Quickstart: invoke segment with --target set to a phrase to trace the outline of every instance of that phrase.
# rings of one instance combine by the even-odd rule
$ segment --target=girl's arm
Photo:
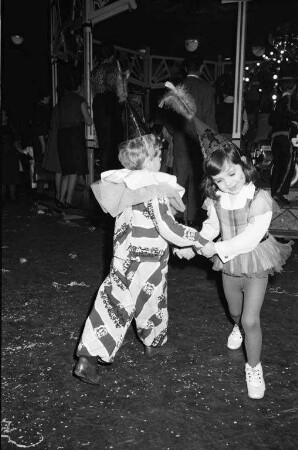
[[[197,251],[197,253],[202,254],[208,258],[214,255],[215,253],[214,243],[212,241],[218,236],[220,231],[220,227],[218,217],[212,201],[209,199],[205,201],[208,218],[204,222],[200,234],[201,238],[205,240],[206,244],[201,251]],[[189,249],[174,249],[174,254],[180,258],[190,259],[195,256],[194,250]],[[197,250],[201,247],[197,246]]]
[[[156,198],[147,203],[152,213],[152,218],[159,233],[167,242],[178,247],[195,246],[199,248],[206,244],[207,240],[201,237],[200,233],[193,228],[182,225],[175,221],[171,211],[168,199],[164,198]]]
[[[255,215],[253,223],[249,223],[244,231],[239,234],[231,239],[218,242],[214,243],[214,249],[215,251],[223,262],[227,262],[240,254],[251,252],[260,242],[267,232],[269,228],[271,222],[272,216],[272,211],[268,211],[264,213],[256,216]]]
[[[204,204],[207,208],[207,214],[208,218],[203,222],[202,228],[200,232],[200,235],[207,241],[211,241],[213,240],[219,235],[220,231],[220,227],[218,217],[213,203],[211,199],[207,199]]]

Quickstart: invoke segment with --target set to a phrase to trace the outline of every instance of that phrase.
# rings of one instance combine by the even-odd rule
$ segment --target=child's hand
[[[175,248],[174,252],[180,259],[184,258],[188,260],[192,259],[195,255],[195,253],[191,247],[186,248],[176,249]]]
[[[205,257],[210,258],[215,254],[216,254],[215,246],[214,242],[208,242],[205,246],[201,248],[201,252]]]

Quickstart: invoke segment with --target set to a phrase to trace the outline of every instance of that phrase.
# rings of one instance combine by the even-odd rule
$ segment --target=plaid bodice
[[[220,202],[215,202],[215,207],[218,217],[220,225],[220,229],[222,240],[226,240],[230,239],[234,237],[240,233],[245,230],[250,219],[250,208],[252,201],[251,199],[247,199],[245,206],[242,208],[234,210],[228,210],[221,207]]]

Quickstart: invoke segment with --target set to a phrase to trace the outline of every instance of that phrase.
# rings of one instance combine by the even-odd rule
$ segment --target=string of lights
[[[296,65],[296,72],[297,72],[298,62],[298,34],[292,33],[288,33],[281,35],[277,35],[271,39],[272,45],[269,51],[266,52],[265,47],[256,47],[252,50],[254,54],[263,60],[248,62],[245,67],[245,71],[243,79],[244,83],[244,88],[247,93],[253,84],[259,84],[259,92],[262,92],[263,87],[261,80],[264,73],[269,74],[266,78],[267,84],[271,84],[272,92],[271,96],[274,104],[278,97],[278,87],[280,79],[290,72],[288,69]],[[297,73],[291,75],[297,77]]]

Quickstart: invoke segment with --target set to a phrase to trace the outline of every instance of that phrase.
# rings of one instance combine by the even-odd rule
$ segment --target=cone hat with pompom
[[[196,106],[194,100],[183,85],[174,86],[171,82],[166,82],[164,86],[168,88],[168,92],[164,95],[159,104],[159,107],[165,107],[173,110],[178,114],[193,122],[198,136],[198,140],[201,146],[202,152],[205,158],[225,142],[229,142],[226,138],[222,136],[199,119],[196,115]]]

